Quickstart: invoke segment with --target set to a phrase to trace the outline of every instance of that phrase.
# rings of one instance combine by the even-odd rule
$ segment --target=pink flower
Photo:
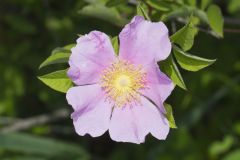
[[[68,71],[68,75],[77,86],[70,88],[66,95],[68,103],[73,107],[74,111],[72,117],[76,132],[80,135],[90,134],[93,137],[102,136],[108,129],[111,139],[116,141],[123,142],[141,143],[145,141],[145,137],[149,132],[158,139],[166,139],[169,131],[169,124],[164,114],[165,112],[163,103],[170,94],[174,87],[172,81],[164,74],[160,71],[157,62],[165,59],[169,56],[171,49],[171,44],[169,39],[168,30],[162,22],[155,23],[145,20],[140,16],[135,16],[131,22],[124,27],[119,36],[120,42],[119,57],[115,54],[109,38],[106,34],[97,31],[93,31],[88,34],[81,37],[77,40],[77,45],[72,49],[72,53],[69,60],[70,68]]]

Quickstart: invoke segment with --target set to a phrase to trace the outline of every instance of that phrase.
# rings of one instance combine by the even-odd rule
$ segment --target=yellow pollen
[[[120,106],[130,105],[133,103],[138,103],[140,99],[139,95],[138,90],[146,87],[146,74],[140,65],[137,66],[130,63],[126,61],[118,61],[114,63],[111,66],[104,70],[101,76],[101,79],[100,84],[106,95],[106,97],[109,101],[113,102],[115,106],[122,107]]]

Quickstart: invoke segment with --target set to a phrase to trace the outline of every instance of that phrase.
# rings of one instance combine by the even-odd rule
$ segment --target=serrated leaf
[[[64,157],[68,159],[73,159],[81,157],[84,160],[85,160],[89,159],[89,155],[80,147],[74,144],[62,142],[60,141],[47,138],[43,138],[21,133],[10,133],[6,134],[0,134],[0,147],[1,151],[2,149],[14,152],[27,154],[38,155],[45,157]]]
[[[194,26],[195,20],[192,16],[189,20],[189,22],[182,28],[170,37],[170,38],[172,42],[177,44],[185,51],[189,50],[193,46],[194,40],[195,37],[198,32],[198,29],[195,27]]]
[[[165,60],[160,62],[160,66],[162,71],[167,74],[174,83],[175,84],[182,88],[182,89],[187,90],[186,86],[182,77],[174,60],[172,56],[171,55]]]
[[[106,4],[107,7],[111,7],[119,5],[119,4],[123,4],[128,2],[128,0],[108,0]]]
[[[115,54],[118,55],[119,53],[119,41],[118,36],[116,36],[111,39],[112,45],[114,49]]]
[[[223,17],[221,11],[221,9],[216,5],[210,5],[207,11],[207,13],[209,24],[213,31],[217,33],[219,37],[223,37],[223,28],[224,22]]]
[[[169,122],[170,128],[177,128],[177,126],[176,126],[173,114],[172,107],[170,104],[164,103],[165,111],[166,109],[166,114],[165,115]]]
[[[212,60],[204,58],[203,58],[193,55],[186,53],[179,48],[175,46],[173,48],[173,52],[179,65],[184,69],[190,71],[197,71],[206,67],[214,63],[217,60]]]
[[[144,4],[140,3],[137,5],[137,15],[143,16],[146,20],[150,20],[150,18],[148,14],[147,13],[144,8]]]
[[[66,71],[68,70],[61,70],[57,71],[41,76],[38,77],[39,81],[40,80],[48,86],[53,89],[60,92],[66,93],[69,88],[73,86],[71,79],[66,75]]]

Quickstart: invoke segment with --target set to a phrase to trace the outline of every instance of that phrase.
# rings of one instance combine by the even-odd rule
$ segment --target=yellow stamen
[[[107,99],[114,103],[115,106],[119,106],[119,107],[127,105],[132,105],[130,104],[135,103],[139,102],[140,98],[138,93],[136,92],[140,89],[141,89],[145,88],[146,84],[146,74],[143,69],[142,66],[138,65],[138,66],[132,64],[126,61],[118,61],[114,63],[109,67],[103,71],[101,78],[100,84],[106,95]]]

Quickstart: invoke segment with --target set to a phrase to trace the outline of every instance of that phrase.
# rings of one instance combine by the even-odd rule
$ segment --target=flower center
[[[117,78],[116,77],[115,84],[116,88],[121,89],[127,88],[131,86],[131,80],[129,76],[127,75],[123,75],[125,74],[121,75]]]
[[[108,100],[109,100],[114,103],[114,105],[119,107],[127,105],[132,105],[130,104],[139,102],[140,94],[139,96],[138,90],[146,87],[146,74],[143,69],[141,65],[134,65],[126,61],[118,61],[114,63],[111,66],[104,70],[101,76],[101,79],[100,84]]]

